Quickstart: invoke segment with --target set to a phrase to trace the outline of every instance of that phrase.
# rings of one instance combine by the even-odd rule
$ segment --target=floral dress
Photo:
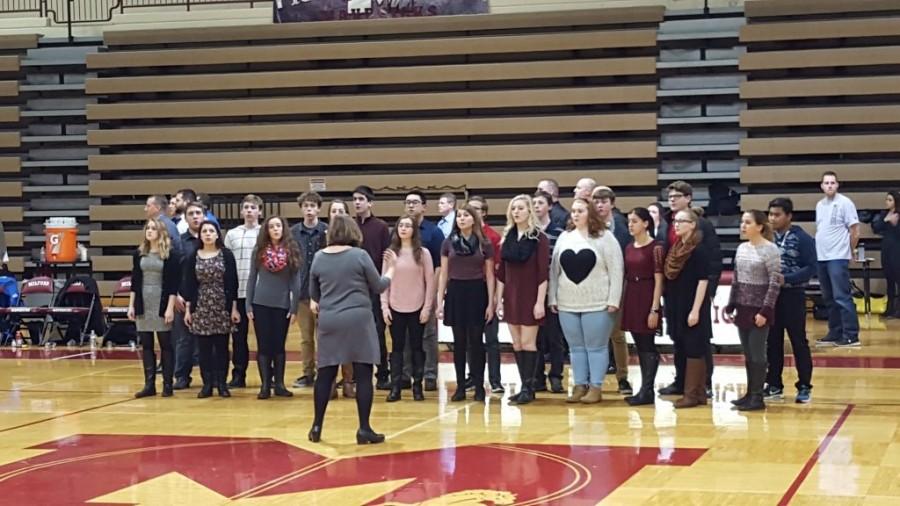
[[[224,286],[225,265],[223,252],[220,250],[216,256],[206,259],[196,256],[196,275],[198,284],[197,305],[192,311],[192,333],[201,336],[206,336],[228,334],[232,332],[232,328],[230,311],[226,307],[226,298]]]

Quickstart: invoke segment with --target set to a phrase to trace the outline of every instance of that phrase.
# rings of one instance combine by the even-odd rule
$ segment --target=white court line
[[[50,384],[62,381],[67,381],[91,376],[109,373],[115,371],[127,368],[132,368],[140,364],[130,364],[105,370],[92,372],[68,377],[64,377],[33,384],[29,384],[20,388],[14,389],[12,390],[21,391],[27,391],[27,389]]]
[[[83,356],[92,354],[90,353],[92,352],[85,352],[81,353],[51,358],[50,361],[56,361],[71,358]]]
[[[460,407],[443,413],[413,425],[396,433],[386,436],[386,440],[393,439],[413,430],[414,430],[432,422],[436,421],[444,417],[458,412],[471,406],[480,404],[484,404],[480,402],[470,402]]]

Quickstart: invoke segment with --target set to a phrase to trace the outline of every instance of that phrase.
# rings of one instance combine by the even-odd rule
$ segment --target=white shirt
[[[817,261],[842,260],[848,260],[852,259],[850,227],[859,223],[856,207],[850,199],[837,193],[833,199],[826,197],[820,200],[816,206],[816,232],[815,237],[817,256]]]
[[[440,229],[444,236],[444,238],[448,238],[452,230],[456,215],[455,210],[447,215],[441,218],[437,224],[438,228]]]
[[[249,276],[253,253],[257,240],[258,235],[261,227],[258,225],[253,228],[247,228],[246,225],[241,225],[233,229],[229,230],[225,237],[224,244],[234,255],[236,262],[239,283],[238,298],[246,298],[247,282]]]

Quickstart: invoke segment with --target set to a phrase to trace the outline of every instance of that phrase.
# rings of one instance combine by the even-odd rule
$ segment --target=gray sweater
[[[252,304],[257,304],[263,306],[288,310],[290,314],[296,314],[298,303],[300,299],[301,280],[299,271],[291,271],[288,266],[278,272],[271,272],[265,268],[260,268],[256,250],[254,247],[247,284],[246,310],[252,313]]]
[[[323,307],[338,312],[351,308],[362,307],[372,309],[372,298],[383,292],[390,286],[391,279],[380,275],[365,250],[358,248],[352,248],[346,251],[338,253],[327,253],[323,251],[316,253],[311,269],[310,292],[311,299],[320,303]]]

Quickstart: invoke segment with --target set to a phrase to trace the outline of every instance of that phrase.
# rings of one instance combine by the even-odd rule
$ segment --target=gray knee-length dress
[[[136,331],[141,332],[167,332],[171,330],[171,325],[166,324],[163,317],[159,317],[162,294],[162,283],[164,262],[158,253],[151,252],[141,257],[140,262],[143,277],[142,290],[142,295],[144,303],[144,314],[136,317]]]
[[[359,247],[336,253],[317,252],[310,268],[310,298],[319,303],[317,357],[318,367],[324,367],[353,362],[376,364],[380,362],[379,347],[371,299],[387,289],[390,283],[390,278],[380,276],[367,252]]]

